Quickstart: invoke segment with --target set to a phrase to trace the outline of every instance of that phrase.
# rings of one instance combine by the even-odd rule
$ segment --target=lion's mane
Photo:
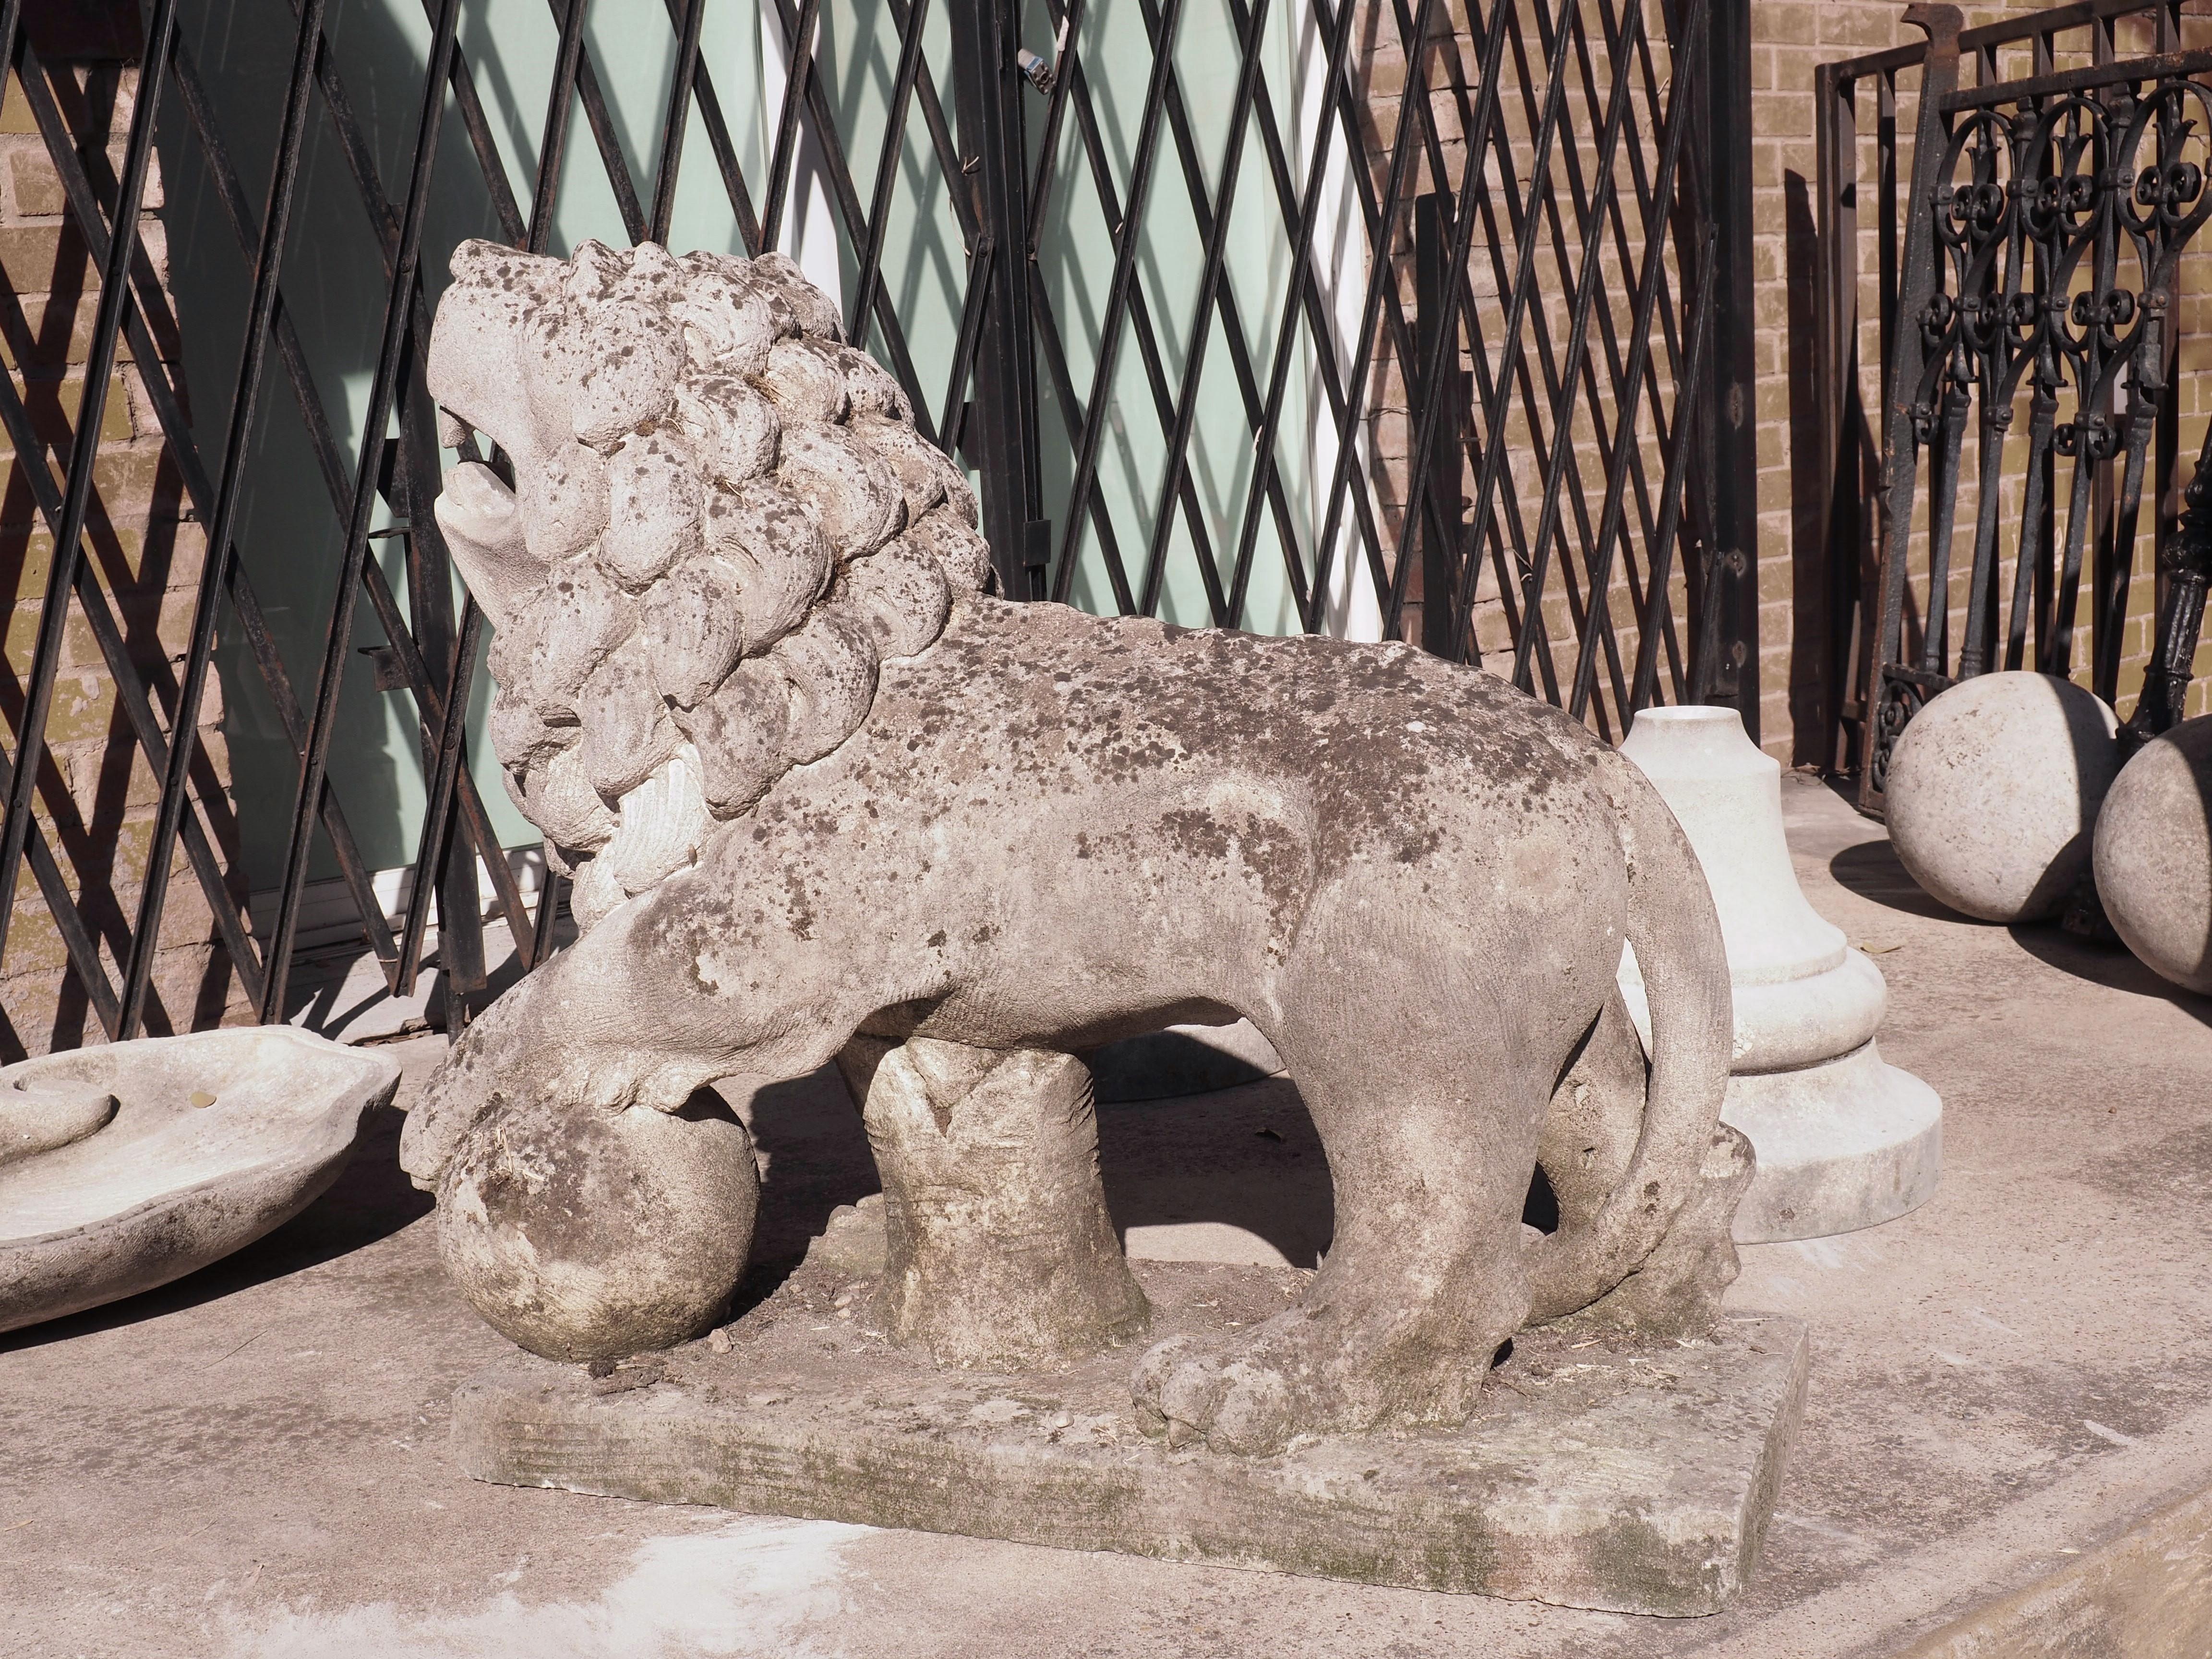
[[[523,391],[534,426],[559,438],[514,480],[528,557],[502,571],[485,608],[495,620],[490,736],[517,806],[545,836],[554,868],[574,873],[573,911],[583,928],[690,862],[716,823],[744,815],[785,772],[836,750],[869,712],[881,661],[919,653],[939,636],[954,597],[981,588],[990,570],[973,495],[962,471],[915,432],[902,390],[867,354],[844,343],[836,307],[784,256],[672,255],[649,242],[624,253],[587,241],[565,263],[479,244],[455,262],[457,281],[502,284],[525,329]]]

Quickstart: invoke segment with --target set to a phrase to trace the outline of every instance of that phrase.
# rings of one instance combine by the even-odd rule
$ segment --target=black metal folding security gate
[[[1504,673],[1615,737],[1651,701],[1736,701],[1755,729],[1755,459],[1751,445],[1748,25],[1739,0],[895,0],[860,15],[890,34],[880,133],[864,145],[819,60],[824,0],[761,0],[784,48],[784,88],[764,165],[749,173],[702,44],[709,0],[627,1],[674,58],[650,176],[629,167],[587,40],[587,0],[548,0],[558,44],[532,177],[510,179],[461,31],[464,0],[422,0],[430,30],[403,176],[387,183],[326,30],[326,0],[289,0],[296,40],[270,172],[250,189],[179,25],[179,0],[148,0],[139,93],[118,172],[72,141],[15,0],[0,0],[0,37],[101,280],[83,406],[70,440],[28,471],[55,546],[6,789],[0,892],[29,861],[103,1029],[117,1038],[143,1029],[173,851],[180,844],[241,981],[264,1019],[283,1018],[311,852],[323,836],[391,988],[405,993],[422,969],[428,902],[387,919],[332,781],[337,692],[366,598],[392,684],[410,692],[428,789],[415,866],[440,900],[442,983],[455,1001],[483,983],[478,863],[525,967],[553,945],[551,889],[532,911],[509,872],[465,756],[483,617],[452,602],[448,560],[429,509],[442,463],[421,367],[442,250],[424,245],[441,129],[458,121],[503,239],[545,251],[579,110],[629,239],[668,240],[684,162],[714,169],[746,252],[789,246],[796,172],[816,170],[839,239],[849,327],[905,384],[924,432],[974,467],[1001,589],[1151,612],[1193,568],[1208,621],[1245,626],[1261,574],[1288,592],[1288,625],[1401,635]],[[76,912],[30,812],[64,626],[85,616],[162,794],[133,925],[96,939]],[[106,377],[127,343],[209,545],[187,650],[168,684],[135,670],[81,553]],[[137,232],[159,112],[182,112],[251,278],[245,335],[222,453],[202,453],[151,335],[175,324]],[[193,790],[194,732],[220,622],[245,643],[299,767],[274,925],[257,934],[225,884]],[[361,442],[345,453],[286,302],[283,274],[303,142],[319,123],[337,143],[381,258],[383,303]],[[314,682],[293,684],[238,549],[252,432],[263,407],[289,399],[304,426],[341,539],[337,583]],[[898,261],[894,195],[919,171],[943,197],[964,264],[945,383],[923,385]],[[1052,260],[1088,234],[1111,249],[1097,303],[1068,304]],[[1249,451],[1220,478],[1194,434],[1223,406],[1241,417]],[[1281,256],[1268,284],[1238,280],[1237,237],[1255,222]],[[1215,3],[1236,61],[1193,61],[1182,40]],[[368,552],[375,534],[404,536],[406,604]],[[24,457],[48,455],[3,379],[0,417]],[[1176,289],[1146,267],[1172,233],[1197,251]],[[1143,464],[1109,489],[1116,445]],[[1125,65],[1109,89],[1091,70],[1117,51]],[[1139,103],[1125,59],[1146,65]]]

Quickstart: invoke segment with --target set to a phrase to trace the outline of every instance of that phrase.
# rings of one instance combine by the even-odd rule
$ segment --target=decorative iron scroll
[[[2212,91],[2195,77],[2212,69],[2212,52],[2172,52],[1960,89],[1961,44],[1975,46],[1986,75],[1996,38],[2034,40],[2039,67],[2051,62],[2052,33],[2085,22],[2078,7],[2010,27],[1963,35],[1954,7],[1914,6],[1906,16],[1929,32],[1884,413],[1879,599],[1861,776],[1862,805],[1878,807],[1893,744],[1916,709],[1953,682],[1997,668],[2071,672],[2085,563],[2090,563],[2091,684],[2109,702],[2117,696],[2132,568],[2148,482],[2171,464],[2179,264],[2212,210],[2204,164]],[[2141,742],[2179,718],[2203,604],[2186,602],[2191,554],[2159,516],[2154,483],[2151,519],[2160,544],[2157,660],[2130,729]],[[1968,574],[1961,626],[1952,639],[1953,568],[1970,434],[1974,464]],[[1908,561],[1917,529],[1926,535],[1926,576],[1917,641],[1907,637]],[[2027,416],[2025,466],[2006,465],[2023,401]],[[2193,501],[2212,489],[2212,446],[2206,448],[2190,492]],[[1925,473],[1925,526],[1915,526],[1916,495]],[[2000,611],[2001,578],[2009,564],[2012,591]],[[2131,9],[2100,6],[2106,20]],[[2163,423],[2166,454],[2153,457]]]

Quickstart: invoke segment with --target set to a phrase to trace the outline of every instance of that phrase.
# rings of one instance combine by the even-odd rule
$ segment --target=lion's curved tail
[[[1616,807],[1628,878],[1627,938],[1634,948],[1648,994],[1651,1029],[1650,1068],[1641,1133],[1627,1170],[1588,1224],[1555,1232],[1531,1254],[1534,1320],[1559,1317],[1589,1304],[1627,1279],[1656,1248],[1695,1188],[1723,1103],[1730,1067],[1733,1018],[1729,969],[1718,920],[1701,867],[1681,828],[1656,791],[1628,760],[1609,752],[1602,759],[1606,791]]]

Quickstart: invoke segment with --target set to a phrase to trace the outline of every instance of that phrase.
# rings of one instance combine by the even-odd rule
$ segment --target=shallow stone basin
[[[0,1069],[0,1115],[9,1095],[54,1082],[89,1085],[116,1097],[113,1117],[82,1139],[0,1166],[0,1333],[75,1312],[166,1284],[242,1248],[297,1215],[339,1176],[370,1111],[392,1099],[400,1073],[392,1060],[279,1025],[136,1041],[45,1056]]]

